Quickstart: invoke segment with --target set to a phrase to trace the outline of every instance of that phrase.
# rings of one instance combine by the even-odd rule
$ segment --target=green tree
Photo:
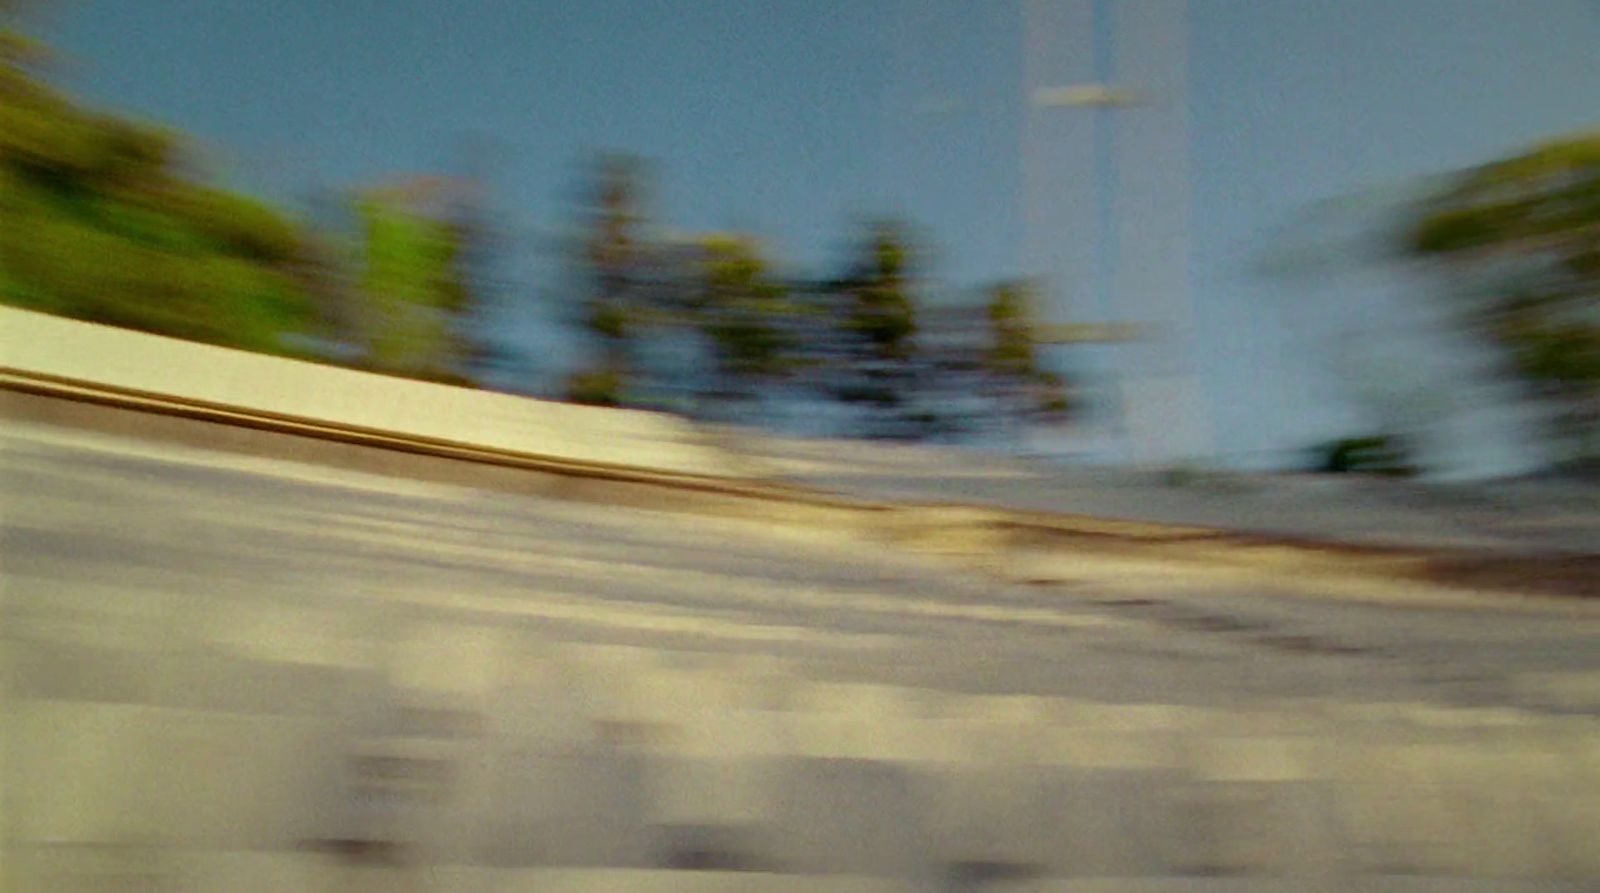
[[[910,284],[910,250],[904,230],[894,223],[882,223],[873,227],[865,240],[863,255],[850,281],[849,292],[852,302],[846,324],[849,330],[862,340],[866,358],[887,363],[905,362],[912,355],[916,330],[915,307]]]
[[[464,368],[469,355],[461,324],[473,304],[461,265],[465,236],[447,208],[427,207],[437,184],[423,183],[395,189],[370,191],[355,201],[362,229],[362,266],[359,319],[368,363],[377,371],[458,383],[465,381]]]
[[[916,311],[912,275],[912,250],[906,228],[895,222],[880,222],[870,226],[859,243],[851,269],[839,284],[839,328],[845,344],[842,354],[841,382],[835,394],[846,402],[866,404],[878,410],[878,423],[872,428],[874,434],[911,420],[917,413],[911,407],[919,377],[916,362]]]
[[[1472,287],[1461,290],[1465,319],[1487,340],[1499,348],[1532,395],[1550,405],[1553,421],[1552,434],[1570,459],[1585,462],[1600,462],[1600,131],[1546,144],[1522,154],[1463,172],[1418,208],[1416,218],[1406,233],[1405,248],[1411,254],[1440,261],[1458,273]]]
[[[695,324],[710,345],[718,382],[711,397],[724,396],[747,401],[757,397],[762,385],[782,378],[795,369],[794,345],[784,323],[798,312],[788,297],[788,289],[773,276],[754,239],[735,235],[719,235],[701,239],[698,278],[699,289],[693,309]]]
[[[641,164],[630,156],[612,155],[600,159],[590,198],[589,218],[580,245],[582,304],[582,325],[595,343],[597,356],[590,365],[569,377],[566,388],[568,398],[577,402],[616,405],[624,404],[636,370],[634,341],[641,327],[641,290],[647,285],[648,251],[642,237]]]
[[[305,352],[303,337],[316,332],[319,317],[306,282],[315,273],[303,250],[302,232],[294,223],[259,202],[200,184],[187,174],[181,141],[168,131],[87,110],[44,83],[45,51],[10,28],[0,31],[0,298],[14,305],[82,319],[246,349],[293,354]]]
[[[997,391],[997,399],[1003,413],[1017,416],[1020,422],[1036,421],[1064,416],[1070,407],[1062,377],[1043,369],[1038,358],[1039,333],[1031,294],[1023,284],[1007,282],[994,286],[990,291],[987,313],[990,324],[990,345],[983,365]]]

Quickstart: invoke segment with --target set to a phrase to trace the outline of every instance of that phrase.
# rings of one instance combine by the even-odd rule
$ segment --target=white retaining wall
[[[319,423],[373,429],[404,437],[419,437],[563,460],[715,476],[727,474],[729,466],[717,451],[700,441],[694,428],[682,420],[656,413],[587,407],[407,380],[235,350],[0,307],[0,366],[12,374],[39,375],[225,406],[244,413],[271,413]]]

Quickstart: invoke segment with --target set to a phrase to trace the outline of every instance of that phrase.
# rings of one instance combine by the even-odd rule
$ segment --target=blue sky
[[[492,139],[497,209],[529,236],[566,218],[578,164],[589,149],[637,151],[657,164],[656,211],[681,229],[740,228],[764,234],[781,260],[816,270],[836,261],[853,219],[876,212],[906,213],[932,236],[940,279],[968,283],[1022,272],[1023,17],[1019,0],[275,0],[64,0],[46,14],[66,82],[101,103],[178,126],[199,136],[239,183],[268,193],[293,194],[313,184],[359,185],[390,174],[448,169],[468,136]],[[1277,448],[1362,423],[1324,369],[1306,358],[1304,330],[1362,322],[1392,303],[1394,282],[1364,283],[1307,296],[1252,269],[1268,237],[1314,201],[1472,163],[1561,132],[1600,124],[1600,3],[1595,0],[1190,0],[1188,14],[1192,285],[1197,325],[1196,351],[1224,452],[1241,453]],[[504,329],[529,345],[556,343],[529,294],[549,284],[530,261]]]

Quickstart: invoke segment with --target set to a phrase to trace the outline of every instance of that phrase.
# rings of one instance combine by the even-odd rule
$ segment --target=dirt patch
[[[1432,557],[1425,565],[1420,576],[1427,581],[1446,585],[1535,595],[1590,599],[1600,598],[1600,555],[1493,556],[1489,557],[1448,555]]]

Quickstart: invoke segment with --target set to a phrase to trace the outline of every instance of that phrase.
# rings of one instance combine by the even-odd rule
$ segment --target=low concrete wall
[[[731,461],[703,440],[689,423],[662,414],[578,406],[401,379],[239,351],[0,307],[0,368],[9,376],[112,389],[145,397],[208,405],[243,414],[261,415],[568,461],[719,477],[730,475]]]

